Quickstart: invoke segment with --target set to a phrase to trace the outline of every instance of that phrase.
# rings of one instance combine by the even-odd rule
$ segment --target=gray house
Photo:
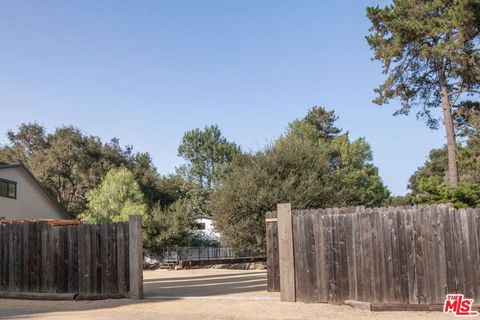
[[[21,219],[70,219],[70,218],[44,188],[38,180],[28,168],[23,164],[12,164],[10,165],[0,165],[0,216],[8,220]]]

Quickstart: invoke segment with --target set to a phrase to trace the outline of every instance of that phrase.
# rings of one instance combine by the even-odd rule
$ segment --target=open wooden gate
[[[67,221],[62,223],[52,221],[28,222],[5,222],[0,225],[0,298],[78,299],[130,298],[142,298],[143,285],[142,280],[143,265],[141,216],[131,216],[129,222],[123,223],[90,225]]]
[[[297,301],[310,303],[325,302],[340,304],[347,300],[364,301],[376,306],[402,306],[407,310],[411,305],[442,306],[445,300],[446,293],[460,293],[476,302],[480,301],[480,208],[456,209],[449,205],[432,205],[405,207],[366,208],[360,207],[302,210],[291,210],[290,204],[278,205],[278,211],[266,214],[268,282],[269,290],[276,291],[280,288],[282,301]]]

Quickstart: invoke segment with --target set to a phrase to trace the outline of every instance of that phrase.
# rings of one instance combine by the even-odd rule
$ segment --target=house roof
[[[70,216],[58,203],[45,188],[41,183],[34,175],[31,171],[25,164],[21,163],[16,163],[18,164],[14,164],[0,165],[0,170],[2,169],[19,168],[23,169],[32,179],[37,185],[45,194],[55,207],[57,208],[64,218],[69,219],[73,219]]]

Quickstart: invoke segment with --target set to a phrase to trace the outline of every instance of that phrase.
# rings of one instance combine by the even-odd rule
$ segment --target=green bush
[[[194,238],[194,232],[196,224],[194,208],[190,200],[184,199],[180,199],[165,209],[158,205],[153,208],[149,216],[146,220],[145,225],[146,225],[144,247],[149,254],[158,255],[162,254],[167,248],[174,248],[189,245]]]
[[[480,204],[480,185],[473,182],[465,181],[461,182],[456,186],[449,186],[443,183],[440,177],[434,176],[429,177],[420,177],[417,182],[418,193],[413,197],[412,202],[415,204],[430,204],[451,203],[457,208],[464,208],[473,207]]]
[[[145,215],[147,210],[143,194],[131,171],[124,168],[118,169],[111,169],[106,175],[102,181],[100,186],[88,192],[87,199],[87,209],[81,215],[81,219],[87,223],[102,223],[121,222],[128,221],[130,215]]]

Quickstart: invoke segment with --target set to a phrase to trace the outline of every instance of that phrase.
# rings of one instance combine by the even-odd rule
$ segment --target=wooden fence
[[[444,302],[446,293],[461,293],[480,302],[480,208],[475,209],[457,210],[445,205],[366,209],[362,207],[318,210],[290,210],[289,205],[279,205],[278,212],[267,213],[267,245],[268,287],[271,292],[281,290],[282,301],[327,302],[338,304],[351,300],[388,304],[440,304]]]
[[[30,297],[91,299],[106,298],[118,298],[131,296],[138,297],[138,282],[135,278],[141,277],[142,263],[138,256],[142,257],[141,248],[139,253],[138,243],[142,238],[140,217],[131,217],[130,223],[126,223],[91,225],[84,224],[58,225],[46,222],[6,223],[0,225],[0,297]],[[132,268],[135,273],[131,274]]]

